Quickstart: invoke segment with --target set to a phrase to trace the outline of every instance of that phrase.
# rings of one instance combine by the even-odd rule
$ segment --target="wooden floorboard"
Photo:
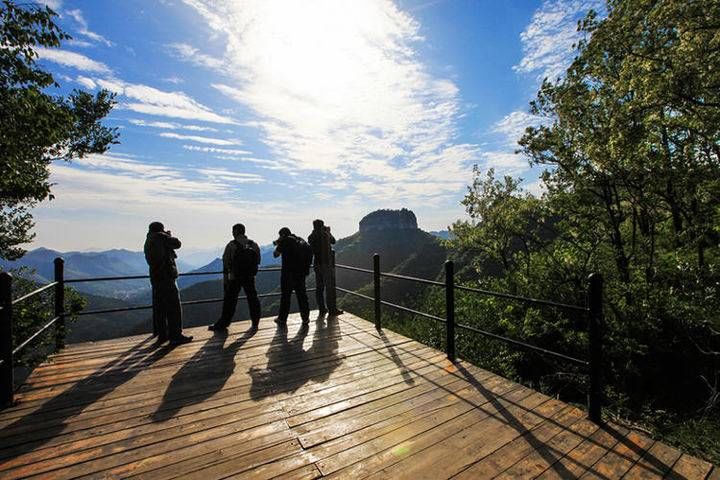
[[[203,328],[189,329],[195,340],[179,347],[157,346],[147,335],[69,346],[35,369],[17,393],[17,404],[0,412],[0,478],[138,478],[149,479],[280,478],[291,479],[340,478],[482,478],[719,479],[720,471],[713,465],[623,427],[592,424],[584,411],[462,361],[449,362],[443,353],[387,330],[378,333],[373,324],[348,313],[334,319],[313,320],[305,329],[294,314],[286,331],[278,330],[271,319],[263,319],[257,332],[248,330],[249,322],[234,322],[228,335],[216,335]]]

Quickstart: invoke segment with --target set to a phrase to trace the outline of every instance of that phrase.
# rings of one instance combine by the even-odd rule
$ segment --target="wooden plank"
[[[685,454],[683,454],[673,466],[671,471],[666,477],[667,479],[676,480],[686,479],[689,480],[704,480],[709,474],[713,468],[713,465],[701,459]]]
[[[526,456],[496,477],[505,480],[519,478],[534,478],[550,467],[562,478],[572,478],[571,473],[563,468],[557,460],[573,449],[595,432],[598,426],[589,421],[582,419],[565,428],[546,442],[533,442],[533,448]],[[583,417],[587,414],[582,412]]]
[[[548,400],[546,397],[526,389],[518,389],[505,396],[502,400],[493,398],[493,401],[478,392],[464,401],[457,401],[450,406],[401,428],[337,453],[316,463],[323,474],[339,478],[355,477],[361,474],[366,475],[398,462],[410,453],[422,450],[459,431],[471,431],[475,424],[489,419],[499,414],[498,408],[506,408],[517,401],[526,408],[532,408]],[[426,435],[421,434],[431,432]]]
[[[568,406],[549,419],[533,429],[529,430],[527,434],[521,436],[480,460],[452,478],[463,479],[493,478],[523,459],[539,445],[550,440],[583,417],[585,413]],[[543,409],[548,403],[538,406],[539,414],[548,415]]]
[[[367,478],[395,478],[400,475],[415,479],[448,478],[460,472],[467,466],[486,456],[544,421],[546,418],[536,413],[539,406],[550,401],[552,415],[566,406],[561,402],[552,400],[541,394],[534,392],[521,402],[507,402],[499,398],[492,400],[489,405],[494,411],[478,425],[447,433],[440,434],[441,428],[421,434],[415,442],[424,442],[423,448],[413,448],[401,457],[385,461],[382,469]]]
[[[622,438],[614,449],[606,453],[599,461],[592,465],[591,470],[585,473],[581,478],[586,479],[597,479],[620,478],[650,449],[655,441],[632,430],[628,435]]]
[[[582,475],[594,464],[608,452],[617,446],[621,438],[630,432],[626,429],[614,426],[604,426],[599,428],[585,440],[549,467],[536,478],[549,479],[559,479],[563,478],[559,472],[562,472],[572,478],[578,478]]]
[[[624,478],[629,479],[640,480],[662,478],[670,471],[672,467],[682,454],[679,450],[666,445],[660,442],[656,442],[647,452],[627,473]]]

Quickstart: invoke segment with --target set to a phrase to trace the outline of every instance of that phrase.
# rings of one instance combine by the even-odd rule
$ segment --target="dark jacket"
[[[315,230],[308,236],[308,242],[313,250],[314,266],[329,265],[331,262],[332,246],[336,241],[332,234],[324,226],[322,230]]]
[[[181,242],[176,238],[171,236],[164,232],[148,232],[144,247],[144,251],[146,260],[149,266],[149,272],[152,282],[172,281],[178,277],[178,272],[175,260],[177,256],[174,250],[181,248]]]
[[[251,248],[256,251],[258,258],[258,264],[260,261],[260,249],[257,243],[249,239],[244,235],[237,235],[234,239],[228,243],[224,251],[222,259],[223,261],[223,269],[224,281],[235,280],[235,276],[232,271],[232,267],[235,254],[240,245],[249,244]]]
[[[298,250],[297,236],[291,234],[288,236],[279,238],[276,242],[275,254],[282,254],[282,264],[281,271],[297,274],[303,272],[303,267],[301,267],[300,254]]]

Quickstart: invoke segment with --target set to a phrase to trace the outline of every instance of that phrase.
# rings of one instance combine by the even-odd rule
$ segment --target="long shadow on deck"
[[[208,339],[204,345],[174,374],[171,381],[166,390],[161,403],[152,417],[153,421],[158,422],[169,420],[185,407],[203,402],[221,391],[234,371],[236,354],[245,343],[257,333],[257,328],[251,328],[226,347],[227,332],[217,333]],[[200,382],[202,388],[197,388]]]
[[[461,364],[456,363],[458,370],[472,386],[491,403],[507,423],[517,431],[531,446],[534,452],[541,456],[546,465],[548,470],[553,470],[559,478],[573,478],[577,477],[558,461],[564,458],[573,461],[567,456],[568,452],[558,450],[534,436],[533,429],[538,426],[528,428],[501,403],[492,392],[487,389],[465,368]],[[672,467],[667,465],[648,451],[632,442],[624,435],[610,425],[603,424],[598,427],[608,433],[634,453],[650,464],[659,471],[667,472]],[[552,423],[566,431],[578,435],[567,426],[561,424],[550,417],[542,419],[543,421]],[[593,473],[596,477],[606,480],[614,480],[594,470]],[[583,474],[593,466],[579,464],[585,470],[579,475]],[[591,441],[589,437],[580,441]],[[632,459],[634,463],[637,459]]]
[[[64,391],[46,401],[37,409],[32,409],[24,416],[0,430],[0,460],[20,456],[40,447],[61,433],[66,427],[66,421],[74,417],[106,395],[132,379],[172,350],[171,346],[156,347],[150,337],[117,356],[118,358],[97,369],[95,373],[79,381]]]
[[[287,328],[278,328],[267,354],[267,368],[250,367],[249,373],[252,379],[250,394],[252,399],[257,400],[279,393],[294,392],[308,382],[322,382],[327,380],[335,369],[341,365],[345,356],[338,353],[338,341],[341,335],[338,319],[334,317],[325,318],[321,316],[316,321],[311,345],[306,351],[304,345],[309,329],[309,325],[303,325],[293,337],[289,338]]]

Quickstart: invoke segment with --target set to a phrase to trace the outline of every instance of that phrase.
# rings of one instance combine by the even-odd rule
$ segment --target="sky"
[[[34,209],[36,238],[31,248],[41,246],[60,250],[141,249],[148,223],[157,219],[183,241],[186,250],[216,248],[229,240],[232,223],[244,222],[249,236],[263,245],[273,240],[282,225],[307,236],[314,218],[324,218],[338,238],[354,233],[361,217],[378,208],[409,208],[416,213],[420,228],[440,231],[466,215],[460,203],[472,181],[472,166],[522,178],[525,189],[536,194],[541,191],[537,171],[514,149],[525,128],[538,122],[527,110],[543,78],[558,78],[572,59],[577,22],[599,0],[306,0],[302,2],[269,0],[49,0],[44,2],[60,15],[56,22],[73,37],[57,49],[39,49],[39,60],[61,85],[56,93],[66,94],[74,89],[114,91],[118,103],[104,123],[119,129],[120,142],[104,154],[51,164],[54,199]]]

